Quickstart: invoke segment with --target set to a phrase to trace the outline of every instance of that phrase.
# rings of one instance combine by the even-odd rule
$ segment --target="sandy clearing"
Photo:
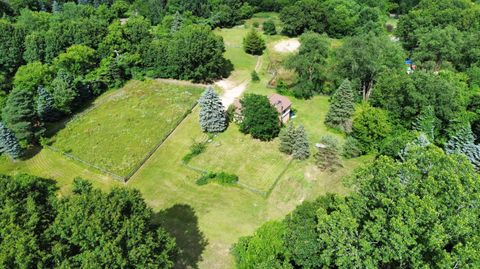
[[[298,39],[294,38],[286,40],[284,40],[280,41],[274,45],[274,50],[281,53],[288,53],[295,52],[300,47],[300,43]]]

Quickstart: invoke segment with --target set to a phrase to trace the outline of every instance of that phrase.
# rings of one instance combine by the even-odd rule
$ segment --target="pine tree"
[[[3,122],[0,122],[0,153],[5,153],[9,155],[12,159],[18,159],[22,154],[22,149],[17,139],[12,131],[5,126]]]
[[[317,144],[318,151],[315,155],[316,164],[320,169],[324,170],[328,170],[332,172],[336,170],[337,168],[342,166],[340,160],[339,154],[339,150],[337,145],[338,141],[331,136],[327,135],[321,138],[319,144]]]
[[[210,85],[205,91],[199,101],[201,107],[200,114],[200,123],[201,127],[204,132],[212,133],[216,133],[223,132],[226,128],[228,123],[226,113],[222,103],[220,99],[213,89]]]
[[[453,135],[447,143],[445,147],[445,151],[450,154],[454,153],[459,154],[464,154],[470,161],[475,168],[475,169],[480,170],[480,146],[475,144],[474,145],[475,138],[471,129],[470,125],[466,125],[457,131],[455,135]]]
[[[36,112],[34,106],[34,99],[33,95],[30,91],[18,89],[14,89],[10,94],[7,100],[2,114],[4,122],[8,128],[14,132],[17,138],[21,141],[25,141],[29,143],[34,141],[39,125],[38,125]]]
[[[180,29],[182,25],[182,21],[183,19],[180,13],[177,11],[174,15],[170,31],[172,34],[176,32]]]
[[[406,160],[409,154],[415,149],[420,147],[423,148],[429,146],[431,143],[428,136],[424,133],[420,133],[417,138],[407,144],[404,149],[399,152],[398,155],[402,160]]]
[[[61,11],[61,5],[55,0],[54,0],[52,4],[52,13],[56,13]]]
[[[253,28],[252,28],[243,40],[244,51],[249,54],[256,55],[262,55],[264,50],[266,47],[264,39],[263,39],[257,31]]]
[[[355,111],[354,93],[352,89],[350,81],[347,79],[345,79],[337,90],[332,97],[330,107],[325,119],[325,124],[333,128],[341,128],[342,130],[349,131],[348,123],[350,119]]]
[[[303,126],[301,125],[297,128],[296,133],[296,137],[293,149],[293,151],[292,155],[294,159],[304,160],[308,158],[310,155],[310,151],[309,144],[306,132]]]
[[[38,94],[36,106],[36,110],[39,117],[44,121],[52,121],[56,119],[56,111],[54,107],[54,100],[52,96],[44,87],[40,86],[38,89]]]
[[[431,106],[426,106],[421,112],[418,116],[413,124],[413,128],[418,131],[423,133],[426,134],[429,139],[434,140],[435,138],[435,127],[438,121],[438,118],[436,118],[434,108]]]
[[[296,139],[296,130],[295,126],[291,123],[287,125],[287,128],[282,131],[279,136],[280,140],[280,144],[279,148],[280,152],[290,155],[293,153],[294,146]]]

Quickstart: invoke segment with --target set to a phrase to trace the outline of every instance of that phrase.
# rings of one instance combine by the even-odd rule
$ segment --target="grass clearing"
[[[125,176],[137,166],[153,147],[158,143],[170,132],[197,101],[203,89],[202,87],[184,86],[164,83],[156,80],[147,80],[145,81],[132,81],[121,89],[109,92],[100,97],[95,101],[93,110],[74,118],[71,122],[52,139],[55,148],[121,176]]]

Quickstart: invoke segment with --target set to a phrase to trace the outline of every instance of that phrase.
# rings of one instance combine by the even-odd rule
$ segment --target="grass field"
[[[198,173],[182,165],[182,159],[188,152],[193,140],[199,140],[205,137],[198,124],[198,109],[194,109],[144,165],[125,185],[45,148],[28,160],[13,162],[4,157],[0,158],[0,173],[11,174],[25,172],[58,180],[62,196],[69,193],[72,179],[78,176],[88,179],[96,186],[105,189],[120,185],[140,190],[145,200],[155,213],[155,222],[160,223],[176,238],[181,258],[176,261],[176,268],[196,268],[221,269],[234,267],[230,249],[239,237],[252,234],[260,225],[269,220],[282,218],[303,201],[313,199],[327,192],[345,194],[349,191],[342,183],[341,178],[371,159],[366,157],[343,161],[343,167],[334,173],[320,171],[314,164],[313,158],[303,161],[293,161],[278,181],[273,182],[283,171],[289,159],[278,151],[278,140],[266,143],[254,140],[240,133],[235,125],[213,139],[206,151],[192,160],[192,164],[217,171],[222,170],[239,174],[241,182],[247,182],[264,190],[275,186],[267,198],[246,189],[222,186],[214,183],[201,186],[195,184]],[[163,135],[170,125],[160,121],[170,119],[170,124],[177,118],[165,109],[173,104],[166,104],[164,99],[145,94],[146,86],[139,82],[133,82],[126,87],[133,93],[139,90],[138,94],[126,94],[124,89],[113,91],[97,99],[94,106],[98,107],[75,120],[59,133],[55,145],[63,143],[65,149],[84,154],[89,158],[93,158],[87,147],[93,144],[98,146],[97,153],[106,156],[117,155],[114,161],[123,164],[124,149],[120,143],[145,143],[144,138]],[[297,112],[293,122],[304,125],[312,145],[324,134],[331,134],[343,141],[343,135],[327,128],[323,123],[328,107],[328,97],[318,96],[308,100],[291,99]],[[231,79],[237,82],[249,78],[257,59],[242,52],[241,42],[248,29],[242,28],[215,30],[226,40],[226,55],[234,64],[236,69]],[[269,78],[267,71],[269,51],[263,57],[260,75],[262,81],[248,84],[247,92],[267,95],[275,91],[264,86]],[[181,103],[186,100],[178,109],[180,114],[194,97],[171,101]],[[270,49],[273,42],[286,38],[281,36],[266,37]],[[127,120],[132,116],[145,115],[145,122],[136,122]],[[134,109],[148,101],[149,111]],[[169,86],[175,96],[179,93],[179,86]],[[80,132],[81,136],[75,137],[73,132]],[[125,162],[124,167],[128,167],[130,162]],[[257,15],[255,19],[266,17]]]
[[[154,80],[132,81],[120,90],[110,92],[100,97],[95,101],[93,109],[75,118],[53,138],[53,147],[121,176],[125,176],[147,155],[149,151],[171,131],[195,103],[204,89],[199,87],[173,85]]]

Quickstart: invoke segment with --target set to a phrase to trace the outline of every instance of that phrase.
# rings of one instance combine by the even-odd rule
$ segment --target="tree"
[[[78,93],[74,85],[73,77],[69,74],[63,70],[59,70],[55,78],[51,83],[50,87],[55,106],[55,109],[65,114],[69,114],[73,111],[74,105],[74,101],[77,97]]]
[[[336,170],[341,164],[339,153],[338,141],[333,137],[329,135],[326,135],[321,137],[320,141],[317,145],[318,152],[314,155],[316,164],[320,169],[324,170],[328,170],[332,172],[336,171]]]
[[[358,15],[360,11],[360,7],[356,1],[348,0],[327,0],[322,4],[324,13],[326,18],[327,33],[331,36],[339,38],[340,37],[347,36],[351,34],[355,31],[355,27],[358,19]]]
[[[253,138],[259,139],[265,141],[271,140],[277,136],[280,130],[280,126],[279,116],[276,108],[271,105],[267,97],[265,96],[253,94],[246,94],[240,101],[242,108],[242,121],[240,124],[240,129],[243,133],[247,133],[251,134]]]
[[[392,129],[390,120],[387,114],[383,109],[375,108],[366,103],[364,103],[358,107],[353,116],[352,131],[351,136],[356,139],[360,143],[362,152],[367,153],[378,149],[381,144],[382,140],[389,136]]]
[[[40,85],[44,85],[51,81],[51,77],[50,72],[48,65],[45,65],[40,62],[36,61],[35,62],[31,62],[18,68],[14,78],[13,83],[14,87],[17,88],[33,92],[35,92]]]
[[[263,27],[262,27],[265,34],[270,35],[275,35],[277,33],[276,28],[274,21],[270,19],[271,20],[267,20],[263,23]]]
[[[253,28],[252,28],[243,39],[243,47],[245,52],[249,54],[256,55],[262,55],[266,47],[264,39],[263,39],[257,31]]]
[[[25,31],[20,27],[12,23],[5,19],[0,19],[0,55],[2,55],[0,58],[0,74],[3,74],[5,77],[10,78],[15,74],[17,68],[23,64],[22,53],[23,55],[24,47]]]
[[[478,171],[480,168],[480,146],[475,144],[475,139],[472,131],[470,125],[468,125],[459,129],[450,139],[445,146],[445,151],[450,154],[456,153],[459,154],[464,154]]]
[[[228,122],[226,113],[221,100],[215,92],[213,87],[209,86],[205,91],[199,101],[200,107],[200,123],[201,127],[204,132],[212,133],[216,133],[223,132],[227,128]]]
[[[42,129],[35,112],[34,101],[34,94],[30,91],[19,89],[14,89],[9,95],[2,113],[2,118],[7,127],[15,133],[17,139],[22,142],[30,143],[40,136]]]
[[[391,41],[387,36],[381,35],[377,36],[371,33],[348,38],[342,46],[337,50],[337,62],[336,71],[341,77],[348,78],[359,90],[362,94],[363,100],[368,101],[378,77],[379,74],[386,70],[400,70],[404,71],[404,63],[405,55],[401,47],[397,44]]]
[[[279,136],[280,140],[279,151],[289,155],[291,155],[293,152],[296,139],[297,131],[293,123],[289,123],[286,128],[281,131]]]
[[[283,33],[289,36],[294,36],[299,35],[306,31],[313,31],[319,33],[324,32],[325,28],[325,15],[323,11],[322,3],[320,1],[312,0],[299,0],[301,1],[291,2],[281,10],[280,19],[284,25],[283,29]]]
[[[181,14],[177,11],[174,15],[170,31],[170,33],[174,33],[178,31],[181,28],[182,24],[182,18]]]
[[[60,54],[54,61],[53,65],[55,66],[56,70],[64,70],[68,73],[74,76],[83,76],[92,71],[96,64],[96,54],[95,50],[86,46],[82,45],[73,45],[67,49],[65,53]]]
[[[248,255],[237,257],[243,253],[236,254],[236,262],[247,262],[247,266],[258,268],[262,264],[288,264],[300,268],[389,268],[468,267],[473,264],[478,264],[480,260],[476,250],[480,247],[478,223],[480,211],[476,204],[480,196],[477,190],[480,186],[480,178],[466,158],[455,154],[447,155],[440,149],[432,145],[412,148],[404,161],[397,161],[391,158],[382,156],[369,165],[357,171],[349,178],[350,186],[355,190],[345,197],[334,195],[323,196],[312,202],[305,202],[282,221],[282,240],[278,240],[278,235],[270,236],[266,233],[256,233],[251,237],[242,241],[242,246],[262,246],[274,241],[278,251],[270,255],[260,255],[255,259],[248,260]]]
[[[325,120],[325,124],[333,128],[340,128],[345,131],[349,131],[350,127],[349,122],[355,110],[354,92],[353,91],[349,80],[345,79],[337,90],[331,98],[330,107],[327,113]]]
[[[17,159],[22,156],[23,151],[14,133],[10,130],[1,122],[0,123],[0,153],[5,153],[9,155],[12,159]]]
[[[308,140],[307,135],[303,126],[301,124],[296,130],[295,141],[293,146],[292,157],[295,159],[303,160],[308,158],[310,155],[310,149]]]
[[[427,138],[433,141],[435,140],[436,135],[438,132],[438,124],[439,126],[438,120],[435,115],[435,109],[431,106],[427,106],[422,109],[422,110],[413,123],[413,127],[414,129],[427,135]]]
[[[36,110],[39,117],[44,121],[53,121],[57,119],[56,111],[55,107],[55,103],[54,99],[50,93],[42,86],[41,85],[38,89],[38,93],[36,103]]]
[[[308,98],[312,97],[314,93],[325,93],[323,86],[325,79],[327,58],[329,53],[329,42],[326,36],[310,32],[301,35],[300,39],[301,45],[298,53],[292,56],[287,60],[286,65],[289,68],[293,69],[298,75],[294,91],[294,95],[298,98]]]

